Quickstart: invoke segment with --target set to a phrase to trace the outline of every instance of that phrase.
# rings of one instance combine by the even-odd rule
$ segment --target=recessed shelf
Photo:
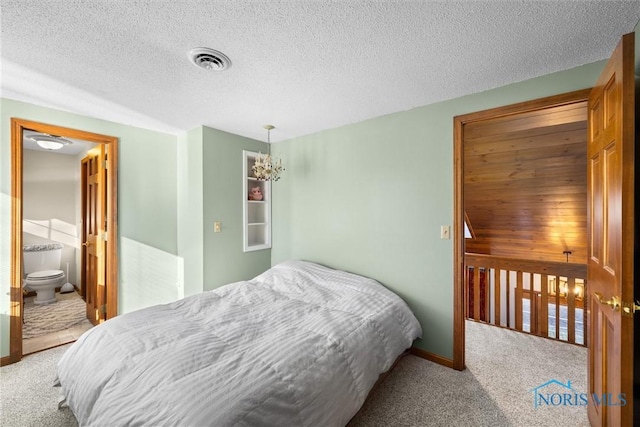
[[[271,211],[270,198],[271,182],[258,179],[252,176],[252,168],[259,154],[254,152],[243,151],[243,250],[246,252],[271,248]],[[262,200],[249,200],[249,194],[254,187],[259,187],[263,196]]]

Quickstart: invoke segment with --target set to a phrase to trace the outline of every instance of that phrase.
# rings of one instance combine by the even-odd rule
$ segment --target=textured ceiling
[[[0,0],[2,79],[2,96],[175,134],[203,125],[262,140],[266,137],[263,124],[275,124],[272,141],[291,138],[488,89],[607,58],[622,34],[632,31],[640,16],[640,1],[347,1],[320,1],[74,0]],[[188,62],[186,51],[201,46],[217,49],[229,56],[234,65],[223,73],[207,72]]]

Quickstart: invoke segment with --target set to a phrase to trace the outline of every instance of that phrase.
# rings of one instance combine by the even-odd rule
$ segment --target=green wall
[[[189,296],[203,291],[203,252],[204,248],[203,231],[203,128],[199,127],[181,135],[178,140],[178,253],[183,260],[184,277],[183,290],[183,296]]]
[[[166,134],[6,99],[0,99],[0,313],[0,357],[9,355],[9,318],[10,256],[11,228],[10,207],[11,181],[10,118],[19,118],[119,137],[118,215],[119,259],[120,278],[119,283],[119,312],[124,312],[158,302],[163,298],[168,298],[176,294],[178,281],[177,235],[176,136]]]
[[[203,127],[203,215],[204,225],[203,229],[204,249],[203,259],[204,269],[204,290],[210,290],[229,283],[252,278],[268,269],[271,261],[271,249],[243,253],[243,212],[242,207],[245,196],[242,189],[243,179],[243,159],[242,150],[267,152],[266,143],[206,127]],[[213,233],[214,221],[221,221],[221,233]]]
[[[375,278],[406,300],[422,324],[424,338],[416,343],[417,347],[447,358],[453,357],[453,240],[440,240],[440,226],[453,224],[453,116],[594,86],[604,63],[599,62],[483,92],[285,141],[274,145],[273,152],[282,156],[286,169],[286,176],[274,186],[272,264],[291,258],[305,259]]]
[[[242,190],[242,150],[266,152],[266,143],[206,127],[201,126],[178,137],[178,253],[184,264],[184,296],[216,288],[229,283],[252,278],[270,267],[271,250],[264,250],[244,253],[242,243],[243,239],[242,210],[243,195]],[[221,221],[221,233],[213,233],[213,221]]]
[[[453,278],[452,241],[439,239],[439,226],[453,224],[453,116],[593,86],[604,62],[600,62],[503,87],[274,144],[273,153],[283,157],[286,168],[285,177],[273,186],[273,250],[242,253],[242,150],[266,151],[265,143],[201,126],[179,137],[6,99],[0,101],[0,356],[8,356],[10,243],[10,117],[16,117],[115,136],[120,139],[119,202],[120,273],[119,309],[121,313],[255,276],[277,262],[293,258],[307,259],[375,278],[405,298],[423,325],[424,337],[416,346],[451,359],[453,338],[452,298]],[[213,233],[213,221],[222,221],[222,233]],[[640,48],[638,38],[640,23],[636,28],[636,53]],[[636,54],[636,69],[640,71],[640,54]]]

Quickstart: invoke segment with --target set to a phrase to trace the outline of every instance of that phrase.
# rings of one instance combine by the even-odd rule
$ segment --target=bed
[[[285,426],[344,426],[358,411],[381,373],[385,372],[422,332],[419,323],[403,300],[374,280],[305,261],[291,260],[277,265],[251,280],[234,283],[168,304],[154,306],[116,317],[88,331],[66,351],[58,364],[56,383],[81,426]]]

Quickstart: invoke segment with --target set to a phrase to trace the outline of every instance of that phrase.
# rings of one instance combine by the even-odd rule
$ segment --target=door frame
[[[592,89],[588,88],[571,92],[471,113],[454,117],[454,216],[453,235],[454,267],[453,278],[454,282],[453,297],[454,344],[453,353],[453,369],[461,370],[465,369],[465,328],[464,305],[465,296],[464,271],[465,260],[464,215],[464,126],[471,123],[503,117],[511,115],[541,110],[554,107],[587,101]]]
[[[23,236],[23,134],[24,130],[29,130],[83,140],[100,144],[107,144],[109,154],[107,160],[107,200],[109,204],[107,214],[107,243],[106,284],[107,289],[106,314],[107,319],[117,315],[118,264],[117,251],[117,197],[118,155],[118,138],[111,136],[105,135],[17,118],[11,118],[11,265],[10,278],[11,282],[10,299],[10,353],[6,364],[14,363],[20,361],[22,356],[22,325],[23,303],[22,282],[23,272],[21,259]]]

